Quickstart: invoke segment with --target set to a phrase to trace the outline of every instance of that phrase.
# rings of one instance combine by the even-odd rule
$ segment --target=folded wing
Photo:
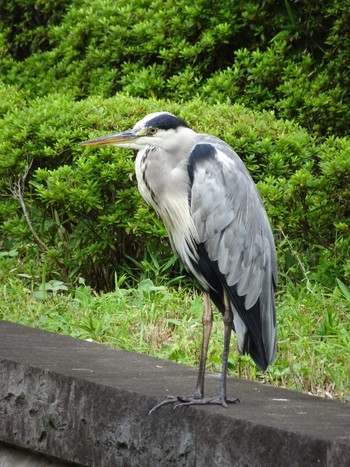
[[[197,230],[199,242],[198,246],[199,258],[197,265],[198,272],[204,277],[210,286],[213,300],[223,312],[223,289],[229,295],[234,312],[234,326],[237,334],[239,351],[243,353],[250,353],[259,367],[264,370],[275,357],[275,314],[274,293],[277,277],[277,266],[274,242],[269,222],[258,192],[253,181],[243,163],[236,153],[222,141],[208,135],[202,134],[188,161],[188,170],[190,181],[190,209],[194,224]]]

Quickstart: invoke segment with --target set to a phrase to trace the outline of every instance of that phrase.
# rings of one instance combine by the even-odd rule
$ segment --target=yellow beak
[[[84,142],[80,143],[80,145],[85,146],[95,146],[110,145],[114,145],[118,146],[127,145],[135,141],[138,137],[133,130],[129,130],[117,134],[98,137]]]

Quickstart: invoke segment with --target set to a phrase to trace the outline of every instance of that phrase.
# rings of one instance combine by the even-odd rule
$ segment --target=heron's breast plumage
[[[160,159],[162,158],[164,164],[164,155],[160,155],[155,148],[149,148],[138,152],[136,159],[136,174],[140,193],[146,202],[150,204],[161,218],[166,228],[173,248],[179,255],[188,271],[194,275],[204,289],[208,289],[209,285],[200,272],[194,267],[198,259],[197,245],[199,241],[198,233],[190,211],[190,181],[187,168],[187,161],[180,161],[174,166],[168,165],[169,169],[166,173],[162,173],[161,169],[162,165]],[[149,187],[152,183],[152,189]]]

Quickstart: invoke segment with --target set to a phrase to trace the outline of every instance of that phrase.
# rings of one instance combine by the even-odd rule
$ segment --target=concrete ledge
[[[149,409],[166,394],[188,394],[193,392],[197,371],[184,366],[144,356],[0,321],[0,441],[21,449],[58,459],[62,462],[91,466],[241,466],[350,466],[350,409],[349,405],[231,378],[228,384],[229,396],[240,398],[241,403],[225,409],[216,406],[196,407],[174,410],[167,406],[149,416]],[[206,389],[208,394],[216,394],[219,381],[217,375],[209,374]]]
[[[50,457],[32,452],[27,450],[21,449],[16,446],[12,447],[0,442],[0,467],[69,467],[76,466],[77,464],[62,462],[59,460],[55,460]]]

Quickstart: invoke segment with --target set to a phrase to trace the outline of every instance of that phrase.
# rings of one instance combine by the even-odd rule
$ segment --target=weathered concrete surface
[[[294,466],[350,466],[350,409],[349,405],[231,378],[228,382],[228,394],[240,398],[241,402],[226,409],[214,406],[185,408],[174,410],[167,405],[149,417],[149,409],[166,394],[191,394],[196,378],[196,370],[144,356],[0,321],[0,441],[75,463],[99,467],[138,466]],[[208,395],[217,393],[218,375],[207,374],[206,387]]]
[[[20,449],[17,447],[12,447],[3,443],[0,443],[0,467],[72,467],[77,466],[77,464],[69,463],[63,463],[58,460],[54,460],[48,457],[28,451],[29,450]]]

